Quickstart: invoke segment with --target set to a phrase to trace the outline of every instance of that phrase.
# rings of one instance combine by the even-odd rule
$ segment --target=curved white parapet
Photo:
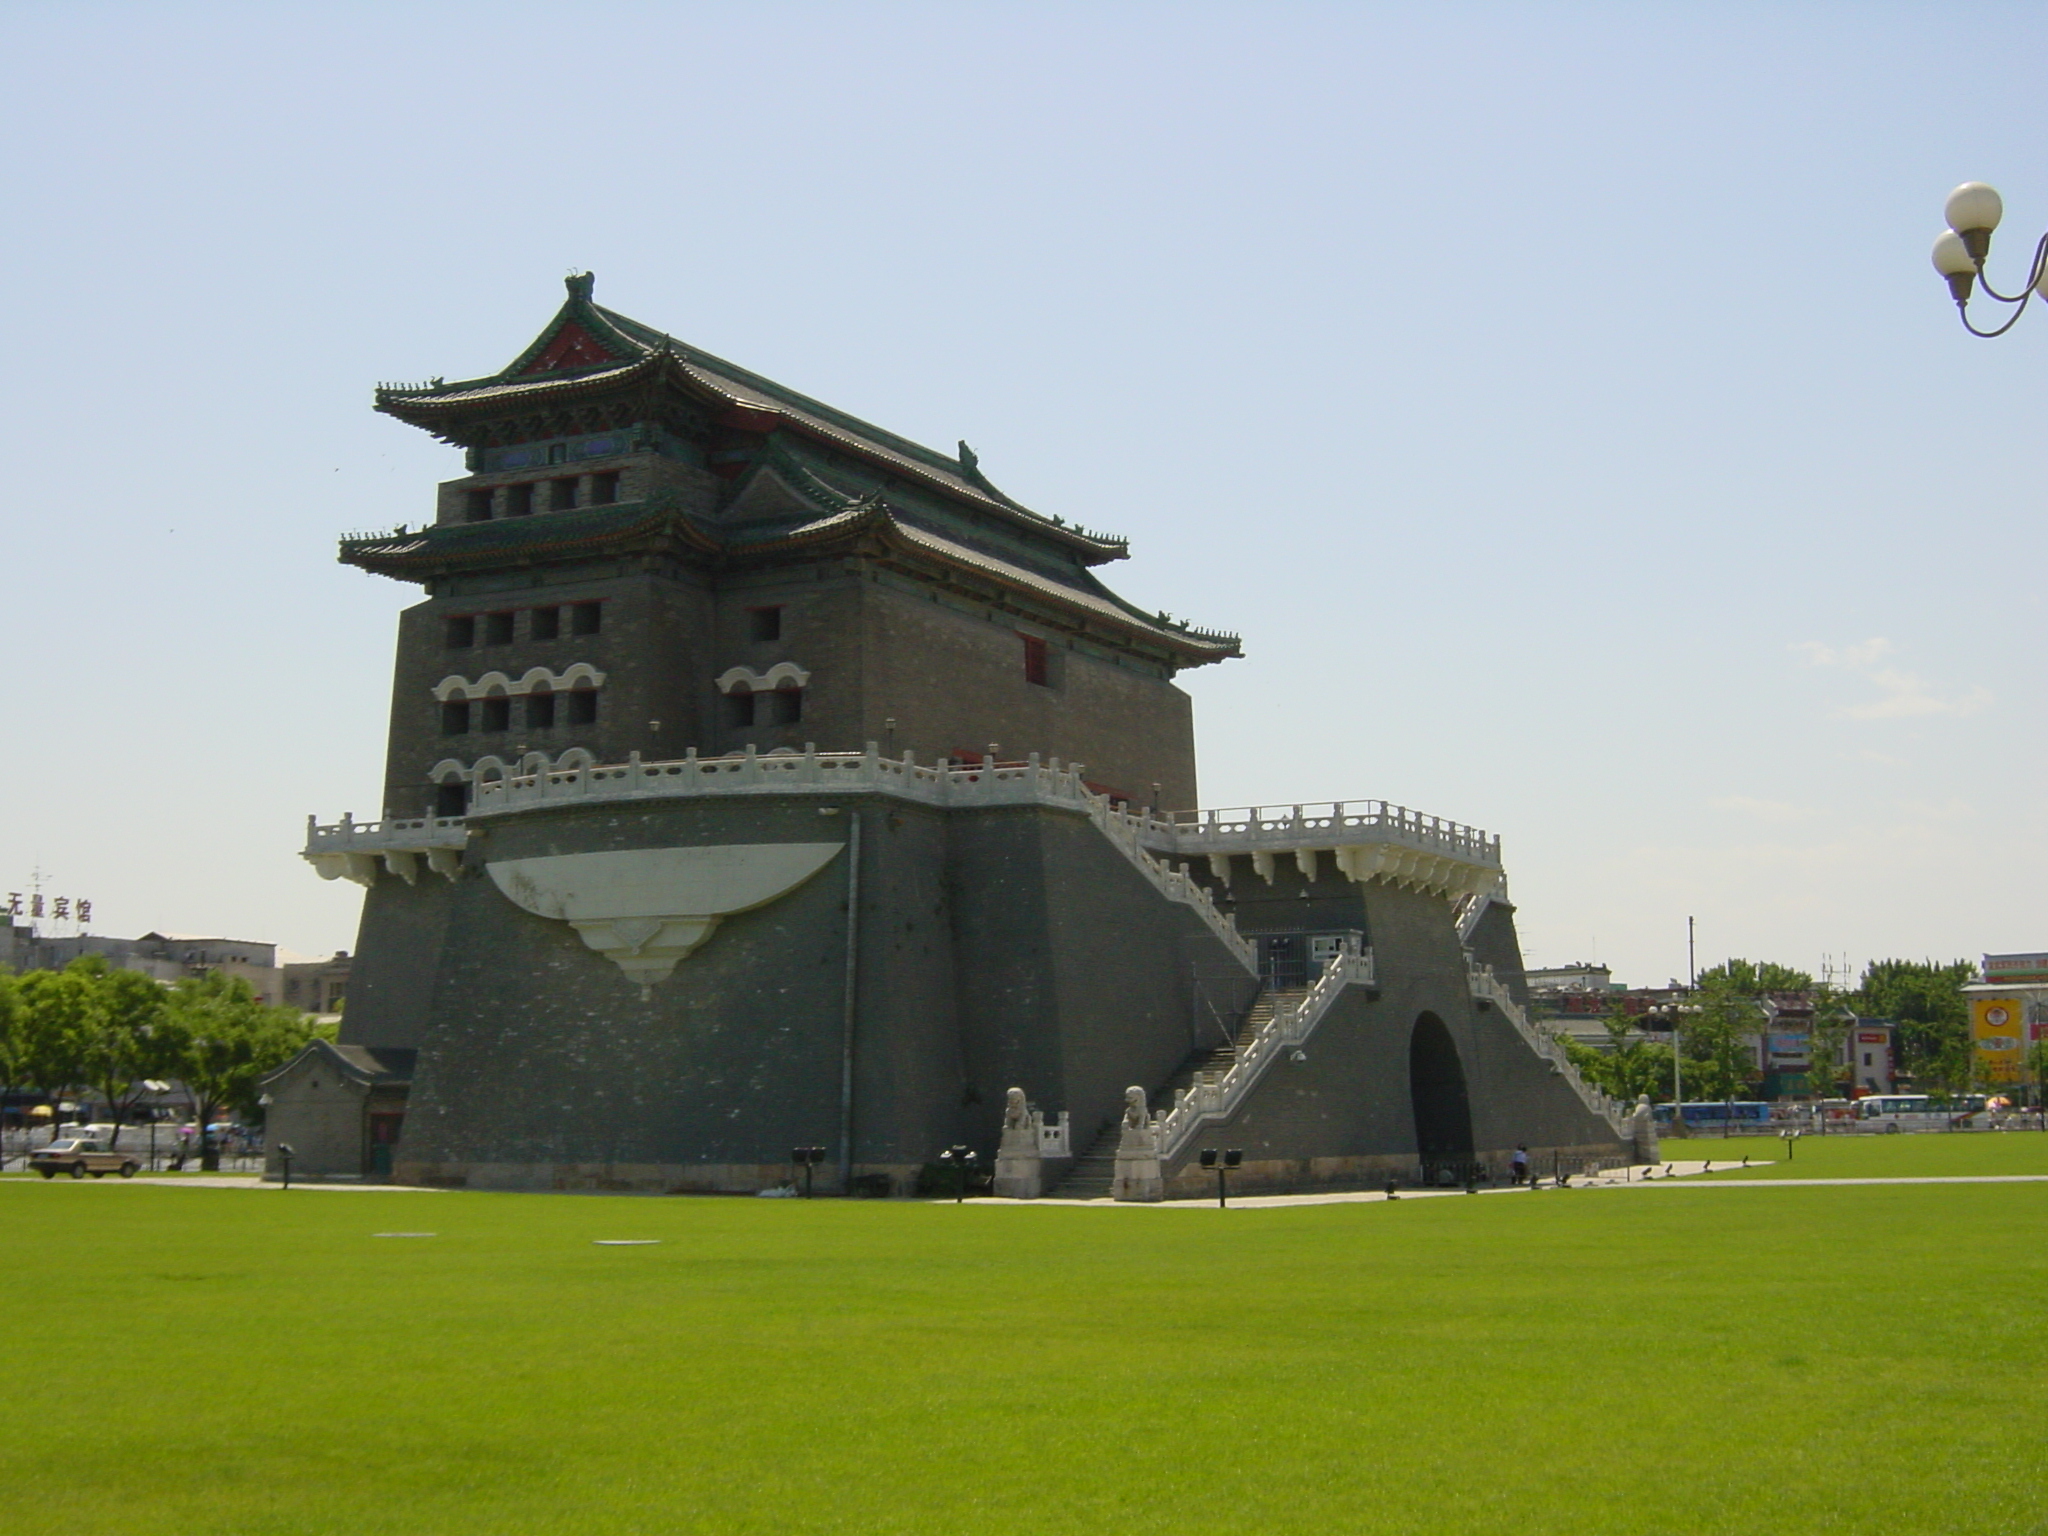
[[[721,694],[728,694],[744,683],[750,692],[773,692],[786,685],[800,689],[808,686],[811,673],[792,662],[784,661],[771,666],[764,674],[744,666],[736,666],[719,675],[713,684]]]
[[[430,690],[437,701],[446,702],[458,698],[475,700],[489,696],[495,690],[509,696],[522,696],[537,692],[567,692],[582,684],[594,688],[603,686],[607,674],[588,663],[578,661],[559,674],[537,665],[516,679],[499,670],[488,671],[474,681],[460,674],[447,675]]]
[[[494,861],[485,866],[498,889],[521,910],[572,925],[587,945],[613,961],[644,989],[668,977],[677,965],[710,937],[723,917],[762,907],[790,893],[822,869],[844,846],[839,843],[790,843],[659,848]]]

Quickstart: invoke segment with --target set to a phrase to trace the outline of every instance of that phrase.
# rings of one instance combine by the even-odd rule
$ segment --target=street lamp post
[[[1682,1006],[1673,1001],[1648,1009],[1644,1016],[1646,1021],[1663,1025],[1670,1033],[1673,1076],[1673,1093],[1671,1135],[1681,1137],[1687,1135],[1682,1106],[1682,1074],[1679,1018]]]
[[[827,1149],[819,1146],[792,1148],[792,1162],[804,1170],[804,1198],[808,1199],[813,1197],[813,1179],[816,1166],[825,1160]]]
[[[149,1135],[149,1166],[152,1173],[158,1172],[157,1155],[158,1105],[153,1103],[150,1110]],[[159,1097],[169,1089],[169,1084],[164,1081],[151,1079],[143,1081],[143,1087],[154,1097]]]
[[[2032,298],[2038,296],[2048,302],[2048,234],[2044,234],[2037,244],[2025,284],[2015,294],[2003,294],[1993,288],[1984,269],[1992,235],[2003,217],[2002,199],[1994,189],[1981,182],[1968,182],[1954,189],[1945,203],[1944,214],[1948,227],[1935,241],[1931,259],[1937,271],[1946,279],[1964,327],[1973,335],[1985,338],[1999,337],[2014,326]],[[1981,329],[1971,321],[1967,307],[1975,289],[1981,286],[1984,295],[2012,309],[2008,318],[1992,329]]]
[[[975,1151],[963,1145],[955,1145],[940,1154],[940,1162],[953,1167],[956,1177],[956,1203],[963,1202],[968,1175],[978,1160]]]
[[[1199,1155],[1200,1167],[1215,1172],[1218,1183],[1218,1198],[1219,1208],[1227,1208],[1227,1176],[1229,1171],[1239,1168],[1242,1162],[1242,1152],[1239,1148],[1220,1151],[1213,1149],[1202,1149]]]

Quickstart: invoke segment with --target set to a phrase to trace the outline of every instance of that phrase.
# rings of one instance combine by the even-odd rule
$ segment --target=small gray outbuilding
[[[375,1048],[317,1040],[262,1084],[267,1107],[265,1179],[281,1179],[280,1146],[293,1148],[292,1177],[311,1180],[384,1181],[390,1177],[392,1153],[399,1139],[416,1052],[408,1049]]]

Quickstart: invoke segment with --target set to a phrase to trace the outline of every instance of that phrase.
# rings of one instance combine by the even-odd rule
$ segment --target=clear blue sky
[[[2048,313],[1995,344],[1964,337],[1926,253],[1953,183],[1992,180],[2010,211],[1993,263],[2011,280],[2048,211],[2039,106],[2048,12],[2039,6],[1064,4],[106,5],[0,8],[7,290],[5,607],[12,679],[0,880],[95,899],[97,931],[227,932],[314,953],[353,945],[358,890],[320,882],[296,857],[306,813],[376,815],[394,616],[417,592],[334,564],[338,533],[423,519],[457,455],[368,409],[373,383],[495,370],[553,313],[566,270],[593,268],[601,301],[926,443],[970,439],[993,479],[1031,506],[1130,535],[1135,559],[1107,572],[1133,600],[1245,634],[1247,659],[1193,674],[1205,804],[1385,797],[1502,833],[1531,963],[1602,959],[1634,983],[1684,974],[1686,916],[1698,916],[1701,962],[2048,948],[2042,901],[2042,504]]]

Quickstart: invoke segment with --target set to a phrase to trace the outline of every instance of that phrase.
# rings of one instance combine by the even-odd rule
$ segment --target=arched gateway
[[[1409,1077],[1418,1153],[1425,1159],[1469,1157],[1473,1150],[1473,1133],[1466,1078],[1455,1043],[1443,1022],[1432,1012],[1419,1015],[1410,1038]]]

